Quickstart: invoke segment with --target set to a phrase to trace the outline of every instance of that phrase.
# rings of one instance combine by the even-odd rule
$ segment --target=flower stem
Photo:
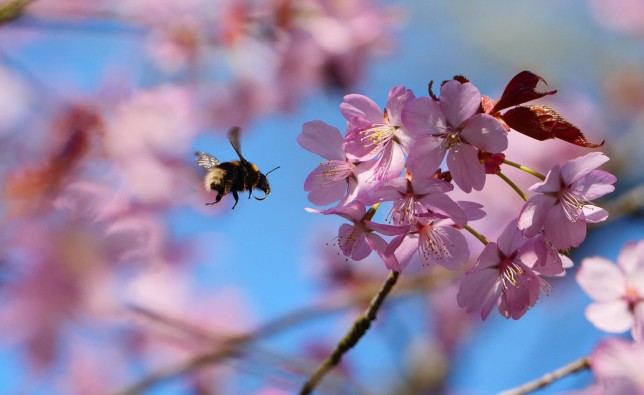
[[[309,395],[321,380],[331,369],[339,364],[343,355],[356,345],[369,328],[372,321],[376,320],[376,315],[384,300],[398,280],[399,272],[391,271],[383,286],[373,298],[365,311],[356,320],[347,334],[340,340],[335,349],[318,367],[314,373],[309,378],[300,391],[300,395]]]
[[[504,163],[508,165],[512,166],[528,173],[542,180],[545,180],[545,176],[538,172],[530,168],[511,161],[504,159],[503,162]]]
[[[467,230],[485,245],[489,244],[489,240],[484,236],[472,228],[468,225],[466,225],[463,227]]]
[[[528,199],[528,198],[518,186],[506,176],[501,172],[497,173],[497,175],[507,183],[514,191],[518,193],[521,198],[525,201],[529,200]]]
[[[552,372],[546,374],[540,378],[515,388],[501,392],[499,395],[523,395],[542,388],[568,375],[590,368],[588,357],[583,357],[566,365]]]

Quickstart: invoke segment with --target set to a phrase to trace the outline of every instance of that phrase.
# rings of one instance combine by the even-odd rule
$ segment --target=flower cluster
[[[337,128],[318,120],[305,123],[297,141],[302,147],[326,159],[311,172],[304,185],[310,201],[318,206],[337,203],[337,207],[307,211],[341,216],[352,223],[340,226],[337,244],[342,254],[355,260],[362,260],[375,250],[389,270],[402,271],[416,255],[423,265],[439,265],[452,270],[459,270],[470,261],[470,248],[462,231],[466,230],[486,245],[473,266],[466,271],[457,296],[458,304],[470,311],[480,311],[484,320],[495,305],[504,317],[519,319],[550,286],[543,277],[563,276],[572,263],[563,253],[570,248],[579,246],[586,236],[586,224],[606,220],[608,213],[590,202],[614,190],[615,176],[596,168],[609,160],[603,153],[594,152],[561,164],[555,162],[546,175],[505,159],[509,132],[516,131],[540,141],[557,138],[582,147],[595,148],[603,145],[589,143],[579,129],[549,106],[523,104],[557,92],[540,92],[535,89],[542,78],[525,70],[511,80],[498,100],[483,96],[474,84],[461,75],[442,83],[439,96],[435,94],[430,83],[428,96],[417,97],[410,89],[400,86],[391,89],[383,110],[370,98],[357,94],[346,95],[339,109],[347,122],[344,136]],[[487,174],[499,174],[526,202],[515,218],[509,220],[496,242],[491,242],[468,224],[485,216],[482,205],[476,202],[457,201],[449,194],[457,188],[465,193],[484,190]],[[535,194],[530,197],[501,172],[501,165],[519,167],[541,180],[528,189]],[[385,225],[373,221],[374,214],[384,202],[391,202]]]

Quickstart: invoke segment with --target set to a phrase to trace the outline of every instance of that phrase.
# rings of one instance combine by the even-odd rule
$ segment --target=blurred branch
[[[176,329],[192,336],[212,342],[223,347],[215,351],[195,356],[179,364],[150,374],[118,394],[127,395],[135,395],[141,393],[159,382],[188,373],[196,369],[239,355],[242,347],[251,342],[275,334],[309,320],[328,314],[368,302],[379,287],[371,282],[348,292],[340,292],[330,298],[326,297],[323,304],[316,305],[298,309],[265,324],[245,334],[230,336],[219,335],[187,322],[142,306],[130,306],[131,310],[145,318]],[[400,281],[396,290],[390,294],[392,298],[399,298],[427,291],[449,282],[458,276],[458,272],[440,270],[420,276],[405,279]]]
[[[611,214],[606,221],[613,221],[630,214],[636,213],[644,209],[644,184],[640,184],[623,193],[617,198],[606,202],[604,208]]]
[[[379,291],[374,297],[364,313],[358,317],[349,331],[340,341],[330,356],[322,362],[318,368],[309,378],[300,391],[301,395],[310,394],[324,376],[341,361],[343,355],[351,349],[362,337],[370,327],[372,321],[376,319],[377,312],[397,281],[399,276],[399,272],[392,271]]]
[[[31,3],[36,0],[14,0],[0,6],[0,26],[7,23],[11,22],[21,17],[25,8]]]
[[[583,357],[552,372],[546,374],[540,378],[522,385],[518,387],[501,392],[499,395],[523,395],[542,388],[568,375],[590,368],[588,357]]]

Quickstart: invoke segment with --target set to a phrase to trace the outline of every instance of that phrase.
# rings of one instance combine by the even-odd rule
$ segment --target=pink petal
[[[516,219],[509,222],[497,239],[497,244],[499,249],[504,255],[508,257],[514,254],[521,247],[525,244],[527,239],[523,236],[521,232],[517,227],[517,221]]]
[[[486,214],[482,209],[484,206],[478,203],[466,201],[458,201],[459,206],[462,208],[466,215],[468,221],[473,221],[484,218]]]
[[[371,221],[365,220],[364,223],[367,228],[382,234],[393,236],[401,234],[406,234],[409,230],[409,226],[399,226],[383,224],[376,223]]]
[[[350,257],[357,261],[364,259],[370,254],[371,249],[365,241],[365,231],[358,226],[346,224],[342,224],[339,229],[338,238],[339,246],[345,256]]]
[[[349,203],[345,206],[334,207],[323,211],[322,213],[326,215],[333,214],[338,215],[348,220],[353,221],[360,221],[364,217],[366,209],[363,203],[357,200],[356,200]]]
[[[616,300],[608,302],[594,303],[588,306],[585,311],[586,318],[595,326],[599,329],[611,333],[619,333],[624,332],[633,326],[633,317],[628,308],[628,303],[622,300]]]
[[[377,104],[371,99],[363,95],[357,94],[350,94],[345,96],[344,97],[344,101],[340,106],[340,110],[343,115],[352,126],[352,128],[368,128],[375,124],[382,124],[384,121],[383,112]]]
[[[305,149],[327,159],[336,160],[345,160],[345,154],[342,148],[343,138],[339,130],[332,126],[318,120],[307,122],[303,125],[302,133],[297,138],[298,143]]]
[[[553,207],[556,202],[556,198],[549,195],[538,194],[529,198],[522,208],[520,212],[517,227],[522,230],[525,237],[533,237],[539,233],[543,227],[547,213]]]
[[[567,162],[561,166],[561,176],[565,185],[569,185],[590,173],[590,172],[609,160],[607,156],[600,152],[592,152],[584,156],[576,158]]]
[[[618,264],[629,277],[636,275],[644,275],[644,240],[640,240],[639,242],[632,241],[625,244],[619,254],[617,260]],[[641,288],[644,290],[644,280]],[[641,295],[644,296],[644,291]]]
[[[447,165],[454,181],[458,185],[460,189],[467,193],[471,192],[472,189],[479,191],[483,189],[486,180],[485,167],[478,159],[478,150],[469,144],[460,144],[457,149],[451,148],[447,156]]]
[[[475,266],[470,270],[478,270],[498,266],[501,262],[501,258],[500,251],[497,244],[493,242],[489,242],[483,249],[478,258]],[[498,273],[498,269],[496,269]]]
[[[558,193],[561,189],[560,166],[556,165],[546,174],[546,179],[542,182],[537,183],[533,185],[529,188],[530,191],[542,193]]]
[[[615,188],[613,185],[617,180],[615,176],[607,172],[600,170],[593,170],[584,177],[580,179],[573,184],[572,189],[581,193],[586,201],[590,201],[594,200],[608,193],[613,192]]]
[[[572,222],[567,218],[561,205],[556,205],[547,212],[544,224],[544,232],[546,237],[556,249],[567,249],[571,247],[577,247],[582,243],[586,236],[586,222],[580,218],[576,221]]]
[[[500,292],[498,281],[499,271],[490,268],[476,271],[468,271],[465,275],[461,283],[457,296],[458,305],[466,309],[468,313],[479,309],[484,308],[481,313],[482,319],[486,319],[492,306],[497,299]]]
[[[429,97],[421,97],[408,102],[403,110],[401,118],[404,126],[414,137],[422,137],[430,134],[434,135],[443,134],[447,127],[446,122],[440,108],[440,105]]]
[[[394,254],[390,254],[386,252],[387,248],[387,242],[379,236],[375,234],[371,233],[366,233],[366,241],[370,248],[375,251],[381,258],[389,270],[400,271],[403,269],[399,264]]]
[[[599,257],[591,257],[583,260],[581,266],[576,275],[576,280],[580,287],[595,301],[602,302],[620,299],[624,294],[626,285],[624,275],[617,265],[606,259]]]
[[[591,205],[585,205],[582,209],[583,215],[583,219],[588,223],[598,223],[606,220],[609,215],[608,211],[597,206]]]
[[[541,275],[548,276],[559,276],[565,273],[561,256],[545,239],[542,235],[536,235],[538,236],[528,239],[519,251],[519,258],[521,262]]]
[[[407,162],[407,168],[412,174],[414,178],[422,179],[431,177],[441,164],[445,155],[444,140],[435,137],[427,136],[418,140],[414,146],[410,150]]]
[[[401,147],[392,141],[389,141],[384,148],[374,167],[374,181],[377,182],[391,178],[400,176],[401,173],[405,165],[405,157]]]
[[[423,206],[437,213],[445,215],[452,219],[454,223],[460,226],[464,226],[467,222],[467,218],[462,208],[447,195],[443,193],[433,193],[420,198],[419,201]]]
[[[404,269],[412,258],[414,253],[417,252],[419,236],[416,234],[401,234],[392,240],[387,248],[386,254],[394,254],[399,264],[400,270]]]
[[[508,143],[507,133],[504,127],[498,119],[486,114],[476,114],[467,120],[461,134],[470,144],[481,150],[492,153],[499,153],[507,149]]]
[[[443,242],[443,245],[435,245],[431,248],[421,250],[423,243],[427,243],[427,239],[422,233],[419,242],[419,250],[421,261],[425,264],[438,264],[448,269],[455,270],[459,270],[463,264],[467,263],[469,256],[469,250],[467,241],[461,232],[451,227],[440,227],[433,230],[433,240],[439,243]]]
[[[328,205],[342,199],[347,189],[347,181],[343,180],[332,182],[322,183],[323,177],[323,171],[322,166],[318,166],[307,178],[304,185],[304,190],[309,192],[308,198],[311,203],[320,206]]]
[[[387,111],[390,124],[400,126],[403,124],[401,118],[402,112],[406,104],[415,98],[413,92],[403,86],[396,86],[390,90],[386,104]]]
[[[525,314],[530,307],[536,303],[540,290],[539,280],[533,272],[526,268],[523,274],[516,277],[519,282],[517,286],[509,285],[502,294],[501,301],[499,305],[499,311],[503,316],[517,320]]]
[[[343,144],[343,149],[346,153],[346,156],[352,160],[358,160],[362,161],[371,159],[376,157],[383,149],[385,141],[377,138],[373,138],[369,137],[377,133],[372,130],[370,131],[366,129],[355,128],[348,133]]]
[[[478,111],[481,104],[481,95],[478,89],[471,83],[461,83],[455,80],[450,80],[443,84],[440,91],[440,106],[449,124],[454,128],[459,128],[463,122],[474,115]]]

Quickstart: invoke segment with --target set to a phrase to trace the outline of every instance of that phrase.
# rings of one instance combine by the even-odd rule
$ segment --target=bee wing
[[[239,134],[241,130],[238,126],[234,126],[229,130],[228,135],[228,137],[231,144],[234,149],[242,162],[246,162],[246,161],[241,152],[240,142],[239,141]]]
[[[221,163],[218,159],[210,154],[203,152],[195,152],[196,157],[195,160],[199,166],[200,166],[206,169],[210,169],[215,167],[219,164]]]

